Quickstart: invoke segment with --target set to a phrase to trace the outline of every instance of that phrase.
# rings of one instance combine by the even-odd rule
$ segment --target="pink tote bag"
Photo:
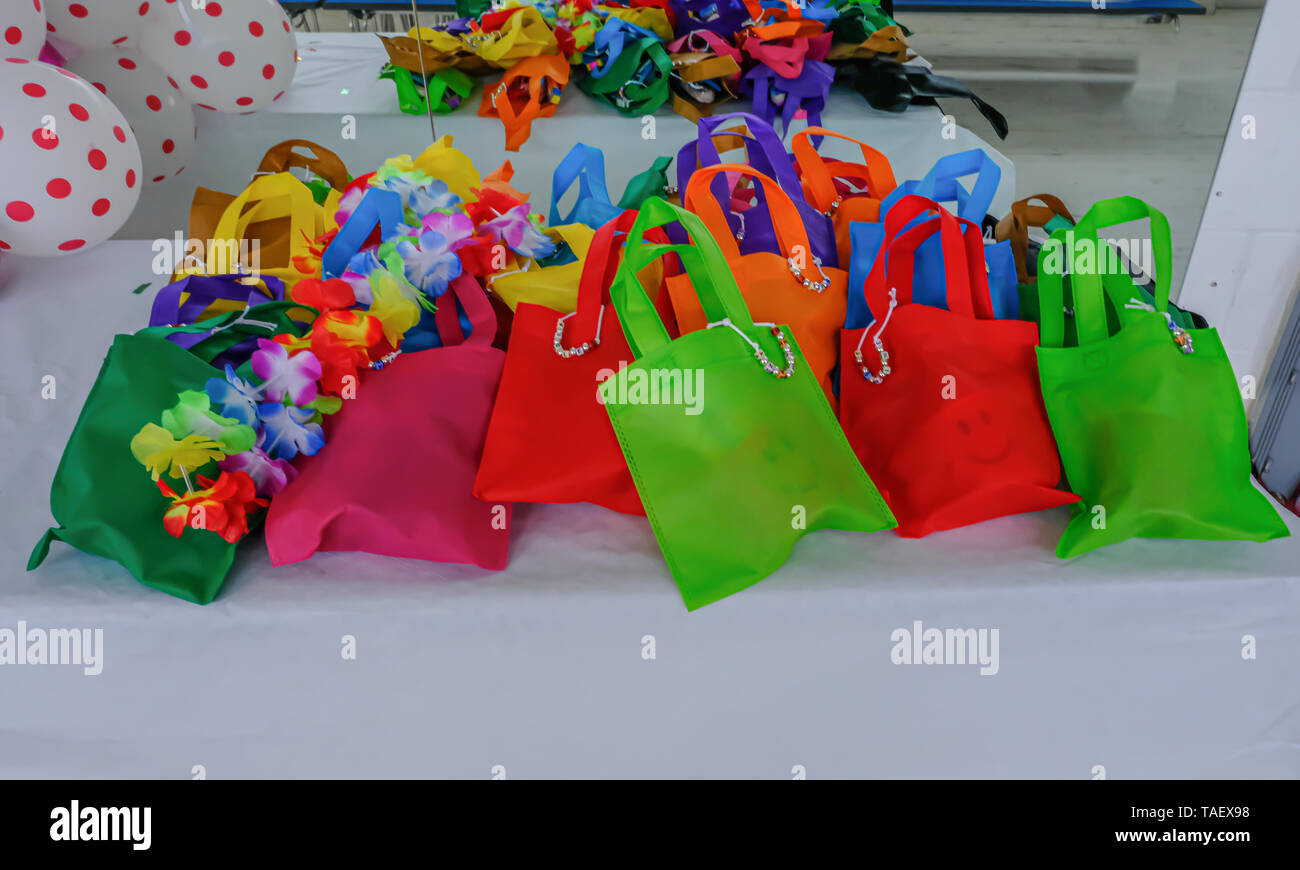
[[[445,346],[401,355],[380,370],[367,370],[359,379],[356,395],[328,420],[325,448],[300,462],[301,475],[272,500],[264,531],[272,566],[305,560],[318,551],[354,551],[439,562],[472,563],[488,569],[504,569],[507,559],[511,504],[480,501],[471,494],[506,353],[491,346],[497,323],[490,303],[475,279],[462,274],[439,300],[435,321]],[[453,298],[460,302],[472,327],[469,337],[463,335]]]

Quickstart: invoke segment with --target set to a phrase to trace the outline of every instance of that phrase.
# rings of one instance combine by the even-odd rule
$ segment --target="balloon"
[[[184,96],[199,107],[226,112],[248,112],[263,108],[281,96],[291,84],[297,61],[296,40],[284,12],[275,0],[205,0],[202,9],[194,9],[192,2],[153,3],[139,35],[140,49],[177,81]]]
[[[0,26],[0,56],[25,58],[32,60],[37,58],[46,40],[46,20],[41,0],[7,0]]]
[[[115,48],[84,56],[69,64],[69,69],[88,81],[107,96],[122,113],[131,126],[141,151],[144,179],[159,182],[182,171],[192,153],[196,132],[192,107],[162,69],[132,48]]]
[[[141,158],[137,142],[125,118],[105,95],[69,71],[42,62],[12,58],[0,63],[0,167],[4,172],[0,190],[0,250],[34,256],[56,256],[93,247],[120,230],[136,206],[141,188]]]
[[[55,41],[80,48],[100,48],[124,43],[137,32],[141,18],[152,4],[141,0],[42,0],[49,25],[49,33]],[[154,4],[164,0],[153,0]]]

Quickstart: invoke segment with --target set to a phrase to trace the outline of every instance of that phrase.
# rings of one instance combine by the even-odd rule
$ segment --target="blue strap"
[[[578,142],[559,164],[553,174],[551,200],[548,223],[553,226],[578,222],[586,224],[595,230],[622,212],[611,201],[606,185],[603,153],[600,149]],[[562,217],[559,212],[559,201],[577,180],[579,187],[578,197],[568,215]]]
[[[351,259],[364,245],[377,225],[381,229],[381,242],[393,235],[404,222],[404,214],[400,194],[381,188],[370,187],[362,200],[326,250],[322,258],[323,278],[334,278],[342,275]]]
[[[958,216],[980,225],[991,207],[1001,180],[1001,168],[981,149],[975,149],[946,156],[937,161],[921,182],[920,194],[940,202],[955,201],[957,197],[947,197],[941,194],[949,192],[945,182],[956,183],[958,179],[968,175],[976,174],[976,182],[965,203],[959,207]]]

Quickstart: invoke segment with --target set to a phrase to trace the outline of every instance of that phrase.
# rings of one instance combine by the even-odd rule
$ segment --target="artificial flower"
[[[474,190],[476,200],[464,206],[465,210],[476,226],[480,225],[502,215],[511,209],[524,204],[523,200],[516,198],[505,193],[498,188],[485,186]]]
[[[210,410],[211,400],[206,392],[188,390],[180,393],[176,405],[161,414],[161,425],[175,438],[184,438],[189,435],[196,434],[219,443],[225,453],[239,452],[252,446],[257,436],[252,428],[236,419],[224,417]]]
[[[319,451],[326,441],[320,424],[310,422],[314,412],[278,403],[265,403],[259,406],[259,416],[266,428],[262,448],[268,456],[278,459],[291,460],[300,453],[310,456]]]
[[[205,385],[205,390],[211,401],[220,406],[220,415],[253,427],[257,421],[257,405],[260,399],[259,391],[249,382],[237,376],[235,369],[229,364],[225,364],[225,378],[210,378]]]
[[[386,270],[375,270],[370,277],[373,300],[368,310],[369,314],[381,323],[385,339],[389,345],[395,348],[399,346],[406,332],[417,325],[421,318],[421,308],[403,294],[398,278]]]
[[[273,459],[258,446],[246,451],[228,456],[217,464],[224,471],[245,473],[253,480],[257,495],[271,497],[276,495],[286,486],[296,478],[299,472],[294,466],[284,459]]]
[[[164,527],[173,537],[179,537],[187,527],[213,531],[229,542],[234,543],[248,533],[247,515],[251,510],[267,505],[267,500],[256,498],[256,486],[247,473],[223,471],[215,482],[204,477],[197,478],[203,488],[180,496],[160,480],[158,486],[162,494],[173,500],[164,517]]]
[[[470,217],[460,210],[449,212],[435,212],[422,217],[422,231],[427,232],[437,232],[445,238],[449,250],[455,251],[471,242],[475,233],[474,225]]]
[[[447,184],[439,179],[431,179],[430,182],[412,191],[407,201],[407,206],[414,216],[418,219],[442,209],[452,209],[458,206],[461,201],[460,197],[451,192]]]
[[[321,363],[311,351],[304,351],[291,356],[287,348],[273,340],[258,339],[258,349],[251,355],[251,366],[254,373],[263,380],[260,389],[261,396],[274,402],[281,402],[287,395],[290,402],[301,405],[310,402],[317,394],[317,382],[322,372]],[[344,284],[349,294],[351,290]]]
[[[529,206],[520,205],[510,209],[498,217],[482,223],[477,227],[480,232],[488,232],[520,255],[536,259],[548,256],[555,251],[555,243],[529,219]]]
[[[351,286],[355,300],[358,304],[369,307],[373,300],[372,292],[370,284],[370,275],[377,270],[381,270],[385,267],[380,261],[373,250],[365,250],[357,253],[350,259],[347,267],[339,278]],[[416,228],[403,225],[414,232]]]
[[[153,479],[157,482],[164,471],[174,478],[179,478],[211,461],[224,458],[226,454],[219,443],[202,435],[188,435],[177,441],[170,432],[156,424],[148,423],[131,439],[130,449],[134,457],[149,470]]]
[[[351,286],[348,282],[337,278],[329,279],[303,279],[297,282],[290,292],[290,297],[294,302],[315,308],[321,312],[351,308],[357,301]]]
[[[462,266],[460,259],[450,247],[447,237],[436,231],[427,231],[421,234],[418,247],[409,241],[404,240],[397,242],[395,250],[403,260],[405,277],[414,286],[430,296],[435,297],[443,293],[450,282],[461,274]]]

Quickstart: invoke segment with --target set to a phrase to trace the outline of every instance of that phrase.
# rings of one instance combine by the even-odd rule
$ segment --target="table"
[[[0,666],[0,777],[193,777],[200,764],[207,777],[467,777],[665,777],[790,778],[800,765],[809,777],[1094,777],[1100,765],[1108,778],[1300,776],[1295,663],[1300,657],[1299,537],[1264,544],[1131,541],[1064,564],[1051,554],[1066,511],[1011,517],[914,541],[892,535],[821,532],[799,543],[786,567],[751,589],[694,613],[685,612],[645,520],[586,505],[516,507],[509,566],[504,572],[340,553],[273,570],[258,540],[244,542],[223,595],[202,608],[137,585],[118,565],[57,545],[39,571],[21,569],[47,524],[47,492],[62,449],[113,335],[145,324],[153,289],[151,239],[183,226],[166,197],[187,199],[186,181],[233,190],[264,147],[288,134],[319,135],[338,119],[297,112],[330,90],[307,53],[296,89],[276,113],[204,123],[196,165],[142,203],[144,236],[54,260],[0,258],[0,433],[0,489],[6,504],[0,539],[0,626],[103,629],[104,671],[91,677],[74,667]],[[982,677],[974,666],[894,665],[891,634],[918,621],[929,627],[998,629],[999,673]],[[942,141],[930,110],[890,118],[840,105],[828,117],[889,147],[901,175],[915,171],[925,149],[962,148],[977,136]],[[525,188],[539,192],[576,122],[596,120],[597,109],[568,98],[556,118],[544,121],[516,161]],[[346,154],[358,171],[395,149],[418,151],[422,120],[381,115],[360,115],[362,135]],[[603,111],[591,129],[611,157],[614,189],[655,145],[622,135],[617,116]],[[439,119],[486,169],[500,157],[500,132],[482,118]],[[369,92],[360,87],[335,110],[362,112]],[[661,141],[676,143],[681,130],[661,116]],[[1242,659],[1243,635],[1257,639],[1258,658]],[[340,655],[345,635],[356,640],[355,661]],[[44,375],[55,377],[55,398],[41,398]]]

